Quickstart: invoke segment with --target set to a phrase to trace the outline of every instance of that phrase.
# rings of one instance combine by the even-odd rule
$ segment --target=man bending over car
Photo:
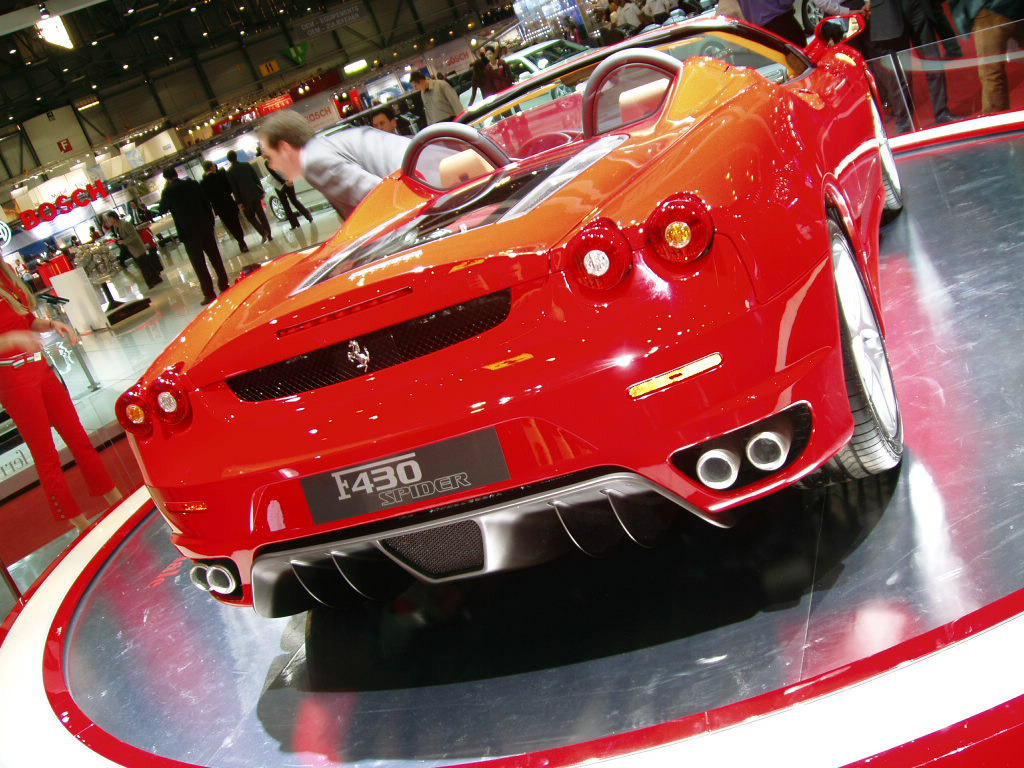
[[[355,208],[377,185],[381,180],[400,168],[410,138],[367,127],[358,127],[343,130],[330,135],[317,136],[303,115],[283,109],[267,117],[258,132],[263,152],[271,167],[293,182],[304,176],[311,186],[320,191],[343,218],[347,218]]]

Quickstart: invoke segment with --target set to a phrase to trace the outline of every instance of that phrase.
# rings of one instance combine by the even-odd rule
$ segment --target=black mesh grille
[[[511,307],[510,290],[504,290],[423,316],[229,378],[226,383],[241,400],[253,402],[293,395],[372,373],[431,353],[469,339],[495,327],[507,318]],[[368,353],[368,366],[365,371],[356,364],[363,353]]]
[[[441,578],[481,570],[484,565],[484,555],[482,534],[478,525],[472,521],[468,520],[382,540],[382,546],[417,570],[431,578]]]

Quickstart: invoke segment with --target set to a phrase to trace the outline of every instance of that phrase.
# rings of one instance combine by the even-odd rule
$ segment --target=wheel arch
[[[881,300],[877,269],[872,270],[869,262],[868,249],[859,236],[851,211],[851,206],[834,178],[826,177],[824,181],[824,213],[826,217],[834,218],[844,232],[856,255],[857,264],[870,296],[883,337],[887,331],[883,312],[881,310]]]

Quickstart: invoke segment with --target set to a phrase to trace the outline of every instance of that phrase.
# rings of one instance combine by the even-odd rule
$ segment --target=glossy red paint
[[[816,51],[817,62],[801,59],[773,37],[734,22],[682,24],[675,34],[687,44],[718,33],[786,81],[778,86],[757,69],[699,55],[688,58],[656,114],[612,133],[624,138],[529,212],[480,225],[477,210],[442,235],[349,267],[330,279],[313,279],[347,253],[365,253],[404,228],[416,228],[445,197],[410,178],[389,178],[363,203],[336,236],[311,256],[282,256],[228,291],[161,354],[137,385],[150,394],[171,367],[175,382],[187,382],[188,418],[176,424],[155,418],[151,433],[129,436],[149,487],[173,530],[172,542],[190,559],[231,558],[241,573],[242,594],[223,601],[250,604],[250,568],[260,550],[316,534],[357,535],[361,526],[604,467],[622,467],[662,486],[713,522],[730,523],[729,509],[792,483],[826,462],[845,444],[854,428],[844,385],[826,211],[840,211],[872,294],[877,298],[877,243],[884,194],[871,110],[871,84],[861,58],[845,46]],[[348,381],[258,403],[242,401],[226,379],[500,291],[510,292],[509,318],[468,340]],[[324,524],[316,524],[303,491],[302,480],[490,428],[497,431],[510,479]],[[673,453],[770,417],[797,402],[809,405],[814,425],[801,456],[781,470],[734,489],[716,492],[692,479],[671,462]],[[514,128],[518,148],[537,146],[538,153],[499,173],[516,180],[596,146],[575,131],[581,112],[577,93],[554,97],[540,112],[522,111]],[[709,211],[715,234],[706,255],[674,264],[652,250],[644,224],[668,199],[689,194]],[[596,289],[570,277],[573,239],[600,217],[624,234],[632,259],[621,280]],[[630,387],[714,354],[721,355],[721,365],[640,397],[629,396]],[[512,88],[490,115],[530,98],[528,88]],[[673,52],[677,39],[655,35],[632,40]],[[590,73],[603,52],[556,71]],[[205,504],[208,512],[173,512],[176,503]],[[560,141],[548,148],[540,140],[556,127]],[[491,136],[505,124],[492,120]]]

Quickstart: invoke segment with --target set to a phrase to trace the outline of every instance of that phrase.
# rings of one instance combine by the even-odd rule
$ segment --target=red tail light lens
[[[122,394],[116,402],[115,409],[118,421],[126,430],[140,437],[147,437],[153,433],[153,416],[149,401],[145,396],[141,386],[137,384]]]
[[[610,219],[599,219],[589,224],[568,243],[569,269],[576,282],[585,287],[600,290],[607,290],[622,282],[632,267],[632,250],[625,236],[617,226]]]
[[[185,382],[180,373],[180,364],[164,371],[154,382],[150,388],[150,398],[155,416],[165,423],[173,425],[182,424],[191,416],[191,409]]]
[[[680,264],[691,262],[706,254],[710,248],[714,233],[714,225],[707,205],[698,196],[688,193],[680,193],[667,198],[649,217],[645,226],[647,241],[657,256],[671,263]]]

